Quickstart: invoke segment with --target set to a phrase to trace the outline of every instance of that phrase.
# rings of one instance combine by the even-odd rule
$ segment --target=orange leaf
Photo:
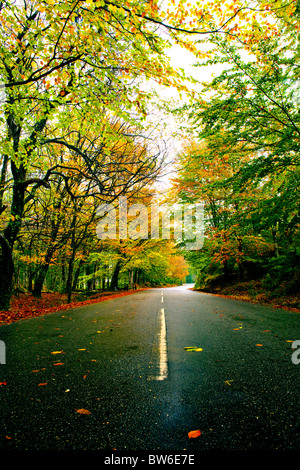
[[[260,344],[256,344],[256,346],[259,346],[260,347],[264,345]]]
[[[76,410],[77,413],[82,414],[90,414],[92,413],[88,410],[84,409],[80,409]]]
[[[5,380],[4,382],[0,382],[0,386],[3,385],[7,385],[7,382]]]
[[[63,365],[65,363],[59,362],[57,363],[52,364],[55,366]]]
[[[200,436],[201,435],[201,431],[199,430],[192,430],[194,431],[190,431],[188,434],[188,437],[191,438],[196,438]]]
[[[47,385],[47,383],[39,383],[38,386],[43,386]]]

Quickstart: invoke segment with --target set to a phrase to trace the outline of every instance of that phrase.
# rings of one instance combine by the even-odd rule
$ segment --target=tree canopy
[[[65,2],[49,0],[11,1],[0,2],[0,89],[5,91],[1,103],[0,126],[0,208],[1,222],[0,245],[0,309],[8,309],[14,287],[23,286],[39,297],[44,287],[67,291],[69,299],[75,287],[117,286],[117,279],[134,284],[141,280],[146,284],[182,282],[188,272],[183,256],[194,266],[202,266],[199,280],[223,271],[226,279],[237,269],[242,279],[253,264],[266,273],[291,271],[294,287],[298,273],[292,266],[298,260],[299,204],[296,195],[299,183],[299,42],[299,7],[297,2],[284,0],[243,2],[208,0],[204,2],[144,0],[140,1],[74,0]],[[137,244],[99,240],[96,235],[97,207],[101,202],[112,203],[124,194],[132,201],[151,201],[158,179],[170,157],[179,169],[173,197],[190,202],[205,201],[208,221],[208,236],[203,250],[198,253],[187,253],[170,241],[140,240]],[[186,125],[180,133],[181,151],[177,154],[165,144],[165,128],[158,123],[158,116],[163,103],[150,84],[172,87],[187,94],[187,102],[176,110]],[[199,68],[219,64],[223,71],[209,83],[199,84],[194,77],[187,78],[183,67],[171,68],[168,51],[174,44],[193,54]],[[164,112],[173,112],[171,104]],[[262,262],[267,255],[270,264]]]

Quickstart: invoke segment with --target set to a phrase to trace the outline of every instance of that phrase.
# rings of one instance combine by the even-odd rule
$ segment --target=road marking
[[[167,346],[166,337],[166,325],[164,308],[160,308],[160,332],[159,355],[159,374],[156,379],[159,380],[163,380],[167,378],[168,370]]]
[[[157,334],[158,338],[158,360],[156,361],[156,365],[158,369],[157,375],[153,375],[149,377],[149,380],[163,380],[167,378],[168,374],[168,360],[167,349],[166,326],[166,322],[164,308],[160,308],[158,313],[159,333]]]

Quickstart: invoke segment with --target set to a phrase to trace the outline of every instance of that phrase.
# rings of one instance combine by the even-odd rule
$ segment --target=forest
[[[41,300],[45,294],[57,294],[67,303],[101,293],[195,282],[195,289],[227,295],[234,294],[260,302],[273,301],[291,308],[300,308],[299,188],[300,114],[299,80],[300,76],[299,56],[300,4],[297,0],[205,1],[109,0],[2,0],[0,4],[0,308],[4,320],[17,298]],[[188,250],[174,235],[169,238],[99,239],[96,230],[99,219],[98,208],[102,203],[116,204],[120,196],[125,196],[130,204],[204,204],[204,243],[200,250]],[[188,75],[181,65],[174,67],[169,57],[173,46],[179,47],[192,57],[194,74]],[[217,70],[208,81],[201,80],[201,70]],[[163,97],[165,89],[177,92],[176,98]]]

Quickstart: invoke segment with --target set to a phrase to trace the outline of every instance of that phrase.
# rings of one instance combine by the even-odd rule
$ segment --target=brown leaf
[[[84,409],[83,409],[74,410],[78,413],[81,414],[90,414],[92,413],[88,410]]]

